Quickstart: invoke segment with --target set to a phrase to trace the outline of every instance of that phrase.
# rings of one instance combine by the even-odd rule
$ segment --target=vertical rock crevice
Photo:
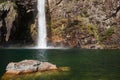
[[[12,0],[6,0],[1,3],[0,4],[0,39],[1,43],[0,41],[1,46],[5,46],[7,43],[8,47],[9,45],[18,46],[16,45],[20,46],[33,44],[36,39],[37,33],[37,0],[14,0],[16,1]]]

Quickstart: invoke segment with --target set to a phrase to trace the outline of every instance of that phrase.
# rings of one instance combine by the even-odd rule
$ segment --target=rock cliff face
[[[57,46],[70,47],[89,48],[97,49],[100,48],[111,49],[115,48],[120,48],[120,31],[119,33],[120,27],[120,1],[118,0],[46,0],[46,12],[48,39],[47,37],[48,45]],[[18,43],[23,45],[32,44],[36,42],[37,30],[37,0],[3,0],[1,1],[0,2],[0,41],[0,45],[4,46],[7,42],[8,44],[12,43],[16,44]],[[1,3],[1,2],[5,2],[3,3]]]
[[[25,45],[32,44],[36,39],[37,32],[36,28],[37,20],[36,22],[37,16],[37,0],[4,0],[0,1],[0,46],[7,46],[5,45],[9,46],[10,44],[15,45],[19,44],[19,46],[21,45]]]
[[[37,0],[15,0],[15,2],[18,7],[19,21],[18,20],[19,24],[18,35],[16,36],[21,36],[17,39],[19,40],[23,40],[23,42],[26,46],[26,43],[31,44],[36,41],[37,31]]]
[[[119,44],[120,37],[119,32],[118,32],[120,28],[120,1],[118,0],[78,0],[48,0],[47,4],[48,4],[49,7],[48,7],[47,11],[50,16],[48,19],[50,20],[49,24],[48,25],[48,34],[50,33],[52,34],[47,36],[49,37],[47,41],[52,42],[52,45],[57,46],[67,46],[71,47],[90,48],[120,48],[120,42]]]
[[[9,41],[9,37],[11,36],[12,38],[14,36],[14,32],[15,26],[18,26],[16,25],[17,21],[18,14],[16,8],[17,6],[12,2],[8,1],[8,2],[1,3],[0,6],[0,43],[6,42]]]

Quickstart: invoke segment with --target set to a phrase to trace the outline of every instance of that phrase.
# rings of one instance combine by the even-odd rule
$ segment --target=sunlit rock
[[[8,74],[16,74],[29,73],[40,71],[46,71],[58,69],[56,66],[56,65],[46,62],[42,62],[35,60],[24,60],[20,62],[12,62],[7,65],[6,72]]]
[[[53,46],[60,46],[75,47],[89,49],[115,49],[120,48],[120,42],[119,44],[120,36],[120,26],[119,28],[120,22],[120,0],[47,0],[48,2],[48,8],[47,15],[51,17],[47,18],[49,23],[48,26],[50,29],[48,33],[49,34],[48,36],[50,40],[53,44]],[[60,38],[59,45],[57,38],[55,38],[56,36]]]
[[[64,80],[61,78],[68,77],[70,74],[70,68],[68,67],[61,67],[57,68],[56,65],[52,64],[48,62],[42,62],[35,60],[22,60],[24,61],[16,62],[12,62],[7,65],[6,72],[2,77],[2,80],[53,80],[53,79],[55,80],[59,78],[61,79],[59,80]]]

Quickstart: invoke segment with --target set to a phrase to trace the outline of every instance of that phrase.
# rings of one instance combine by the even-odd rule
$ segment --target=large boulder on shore
[[[45,71],[56,70],[57,69],[56,65],[46,62],[42,62],[35,60],[22,60],[24,61],[16,62],[12,62],[7,65],[6,72],[8,74],[16,74],[27,73],[31,73],[41,71]]]

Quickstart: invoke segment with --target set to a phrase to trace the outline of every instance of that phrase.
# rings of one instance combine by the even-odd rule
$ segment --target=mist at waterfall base
[[[120,50],[90,50],[72,49],[43,49],[45,50],[41,49],[0,49],[0,76],[2,76],[4,74],[5,70],[6,67],[9,62],[16,62],[27,59],[33,59],[43,61],[47,61],[57,65],[58,66],[66,66],[71,68],[70,72],[69,72],[70,74],[66,76],[61,76],[55,77],[53,76],[47,77],[44,79],[39,78],[39,77],[36,79],[30,79],[33,80],[120,80]]]

